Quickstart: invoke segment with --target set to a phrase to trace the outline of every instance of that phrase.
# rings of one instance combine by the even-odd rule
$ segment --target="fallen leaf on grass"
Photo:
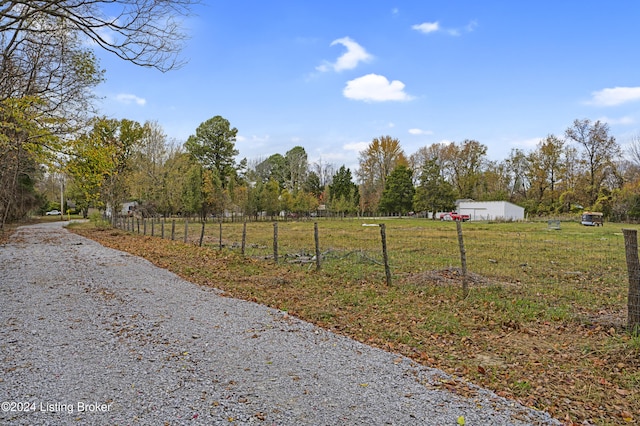
[[[627,411],[622,411],[620,414],[622,418],[625,422],[629,422],[629,423],[634,421],[634,419],[631,413]]]

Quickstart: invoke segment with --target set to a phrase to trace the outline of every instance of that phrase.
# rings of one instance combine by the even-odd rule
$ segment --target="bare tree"
[[[97,61],[93,53],[85,47],[75,33],[58,20],[50,17],[41,16],[28,23],[31,27],[40,28],[40,32],[31,31],[27,32],[0,33],[0,46],[2,50],[0,58],[0,102],[6,103],[8,99],[32,99],[25,107],[33,110],[35,120],[52,134],[67,134],[86,121],[86,115],[92,111],[91,105],[94,97],[91,89],[102,80],[103,71],[99,69]]]
[[[627,148],[626,152],[628,156],[630,161],[632,161],[635,165],[640,166],[640,134],[635,134],[637,135],[632,136],[628,147]]]
[[[587,119],[575,120],[572,126],[567,129],[565,133],[567,139],[577,143],[582,149],[581,155],[582,161],[585,165],[587,174],[586,189],[587,202],[591,205],[595,203],[599,195],[600,190],[609,176],[615,169],[614,163],[618,160],[621,154],[621,150],[614,137],[609,135],[609,128],[607,124],[597,121],[594,123]]]
[[[26,35],[42,33],[43,29],[33,23],[41,19],[52,18],[66,28],[85,35],[89,40],[101,48],[137,65],[153,67],[165,72],[181,65],[178,55],[186,38],[180,27],[180,17],[188,16],[189,8],[198,0],[168,0],[164,1],[152,0],[4,0],[0,7],[0,32],[6,36],[8,43],[4,46],[4,55],[9,54]]]
[[[307,154],[304,148],[300,146],[297,146],[286,152],[285,159],[287,169],[288,187],[293,193],[297,193],[297,192],[305,181],[309,171],[309,167]]]
[[[319,178],[320,182],[320,186],[324,188],[326,185],[330,185],[332,182],[332,178],[335,172],[335,165],[331,163],[325,162],[320,157],[317,161],[311,164],[311,171],[315,173]]]
[[[163,166],[167,158],[167,137],[159,123],[154,121],[144,123],[142,137],[139,143],[134,146],[131,160],[132,170],[129,179],[130,194],[132,198],[138,200],[143,203],[156,203],[160,197],[159,194],[162,189],[162,178],[164,173]]]

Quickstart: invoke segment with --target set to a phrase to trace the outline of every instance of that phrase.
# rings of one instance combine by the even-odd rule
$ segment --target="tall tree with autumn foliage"
[[[486,163],[486,159],[487,147],[479,142],[474,140],[467,139],[460,144],[452,143],[447,146],[443,153],[446,157],[445,164],[445,170],[447,171],[452,183],[457,191],[458,198],[479,198],[481,186],[482,177]]]
[[[592,123],[589,119],[575,120],[565,133],[567,139],[579,145],[581,156],[580,161],[585,170],[585,179],[583,183],[584,197],[583,203],[591,206],[595,204],[603,187],[604,182],[612,175],[616,173],[615,161],[621,156],[621,150],[614,137],[609,135],[609,128],[607,124],[599,121]]]
[[[549,135],[539,142],[535,150],[526,157],[528,169],[527,176],[530,184],[529,199],[535,202],[538,213],[551,212],[556,210],[560,194],[558,192],[558,183],[563,180],[566,168],[564,162],[564,141],[553,135]]]
[[[120,207],[129,195],[129,188],[127,184],[127,178],[132,169],[132,159],[134,151],[134,147],[140,143],[148,132],[148,128],[137,122],[125,119],[121,120],[102,118],[98,118],[93,121],[91,130],[75,139],[72,143],[72,152],[66,170],[73,178],[77,189],[77,194],[82,194],[88,206],[92,205],[96,207],[108,205],[113,213],[120,211]]]
[[[390,136],[383,136],[373,139],[366,149],[360,153],[359,162],[359,167],[357,174],[360,184],[360,205],[361,211],[374,212],[378,210],[378,206],[388,177],[394,168],[400,165],[408,166],[408,161],[400,145],[399,140]]]

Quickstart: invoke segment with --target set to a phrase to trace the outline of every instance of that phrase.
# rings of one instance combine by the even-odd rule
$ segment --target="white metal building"
[[[468,214],[471,220],[524,220],[524,208],[512,203],[505,201],[485,201],[459,200],[456,202],[457,206],[457,211],[461,214]]]

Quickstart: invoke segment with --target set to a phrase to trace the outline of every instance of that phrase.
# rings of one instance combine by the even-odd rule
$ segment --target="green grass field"
[[[544,304],[552,315],[582,314],[626,308],[627,278],[622,228],[638,228],[634,226],[607,223],[604,227],[585,227],[575,222],[562,222],[561,229],[550,229],[545,222],[505,223],[467,222],[462,225],[471,292],[494,292],[496,286],[536,305]],[[382,220],[318,220],[318,224],[323,273],[338,279],[353,281],[364,280],[385,284],[380,227],[370,225],[385,224],[389,259],[393,281],[399,285],[419,285],[425,281],[437,281],[450,286],[458,284],[461,262],[455,223],[405,218]],[[315,254],[314,223],[310,221],[281,221],[277,223],[279,261],[299,266],[303,270],[315,269],[315,262],[310,258]],[[268,259],[273,257],[274,222],[247,222],[245,256]],[[243,223],[222,223],[222,239],[218,222],[208,222],[205,226],[204,245],[218,249],[222,240],[223,250],[241,251]],[[188,228],[188,241],[198,244],[202,224],[193,221]],[[180,221],[175,224],[175,240],[184,240],[184,222]],[[171,221],[165,223],[165,238],[171,238]],[[154,235],[160,236],[162,224],[154,223]],[[151,226],[148,222],[147,235],[151,235]]]

